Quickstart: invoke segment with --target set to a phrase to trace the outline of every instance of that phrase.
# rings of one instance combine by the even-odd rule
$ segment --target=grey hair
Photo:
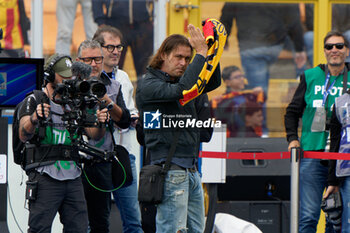
[[[101,54],[103,54],[102,48],[99,42],[98,42],[94,40],[85,40],[79,45],[77,57],[81,57],[82,50],[89,48],[91,49],[95,49],[97,48],[101,50]]]
[[[328,32],[324,39],[324,45],[326,44],[327,40],[331,37],[335,36],[338,37],[342,37],[344,41],[344,45],[348,48],[349,48],[349,42],[343,33],[342,33],[338,31],[332,31]]]

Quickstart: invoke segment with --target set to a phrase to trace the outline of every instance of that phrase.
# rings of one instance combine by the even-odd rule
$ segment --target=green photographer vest
[[[304,150],[308,151],[313,150],[321,150],[325,149],[327,138],[329,133],[327,131],[319,132],[311,132],[311,127],[316,108],[317,107],[322,106],[323,98],[323,94],[326,88],[325,86],[326,76],[325,71],[320,68],[322,67],[318,66],[316,67],[305,71],[306,90],[304,98],[306,105],[302,118],[302,127],[301,146]],[[333,87],[331,87],[330,92],[325,103],[325,106],[327,114],[327,119],[331,117],[331,111],[336,97],[342,96],[343,86],[343,76],[342,74],[338,76],[330,76],[329,84],[331,84],[335,80]],[[348,77],[350,77],[349,72],[348,73]]]

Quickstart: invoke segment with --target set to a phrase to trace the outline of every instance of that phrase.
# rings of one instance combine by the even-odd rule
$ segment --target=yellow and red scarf
[[[195,85],[189,90],[183,90],[183,99],[180,99],[180,104],[183,105],[187,104],[187,103],[200,95],[203,91],[206,85],[209,81],[218,64],[224,49],[225,41],[226,43],[227,33],[224,26],[221,22],[217,20],[212,18],[207,18],[203,24],[203,32],[207,43],[209,47],[207,52],[206,61],[200,73],[197,81]]]

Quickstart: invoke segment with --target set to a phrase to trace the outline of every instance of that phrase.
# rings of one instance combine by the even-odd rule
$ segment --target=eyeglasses
[[[93,60],[94,60],[96,64],[101,64],[103,60],[103,56],[98,56],[100,57],[79,57],[79,59],[83,61],[85,63],[89,65],[91,65]]]
[[[119,52],[123,51],[124,46],[121,44],[117,45],[109,45],[101,46],[105,48],[106,48],[108,52],[112,53],[116,48]]]
[[[242,75],[238,75],[230,77],[231,80],[242,78],[245,78],[245,75],[241,74]]]
[[[325,44],[324,47],[326,50],[332,50],[334,46],[339,50],[343,49],[345,45],[344,43],[338,43],[334,44]]]

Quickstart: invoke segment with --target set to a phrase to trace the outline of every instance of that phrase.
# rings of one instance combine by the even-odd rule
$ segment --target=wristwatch
[[[107,110],[110,111],[112,110],[114,106],[114,102],[112,100],[107,106]]]

